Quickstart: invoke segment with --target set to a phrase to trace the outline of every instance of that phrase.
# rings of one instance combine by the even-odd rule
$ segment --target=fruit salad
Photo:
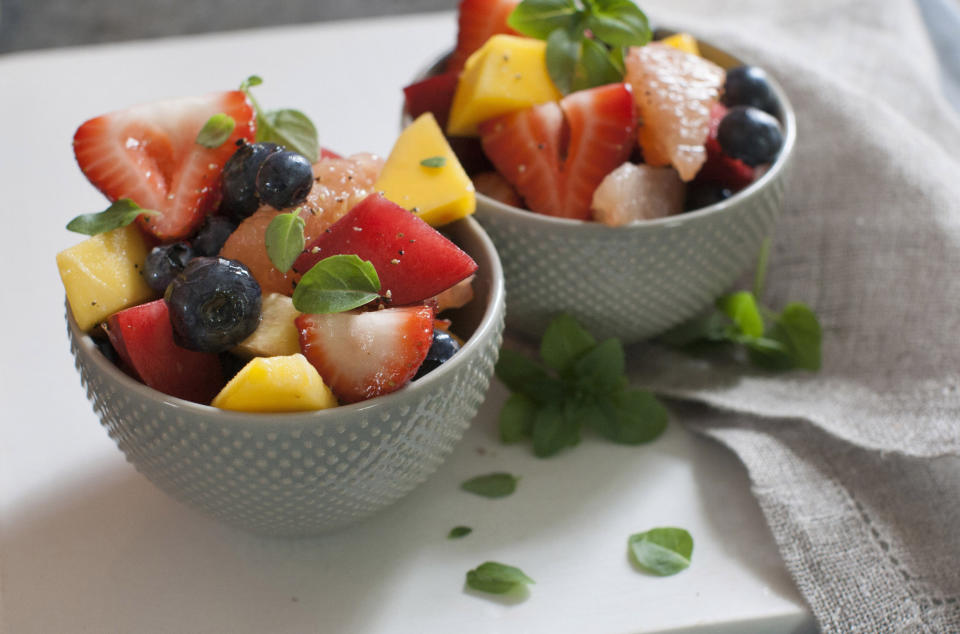
[[[323,409],[385,395],[428,373],[455,355],[462,343],[439,313],[471,301],[475,261],[434,227],[468,216],[475,208],[474,188],[432,115],[426,113],[403,133],[386,160],[371,154],[338,155],[317,145],[313,124],[298,110],[263,111],[250,91],[260,78],[251,77],[237,90],[135,106],[88,120],[78,128],[72,143],[81,172],[112,202],[104,212],[77,216],[67,228],[91,237],[56,255],[72,318],[122,370],[146,385],[168,395],[224,409],[254,412],[279,412]]]
[[[614,226],[676,214],[713,204],[750,185],[777,156],[784,139],[777,96],[764,70],[750,65],[726,69],[701,56],[698,43],[690,34],[653,34],[644,15],[633,3],[568,2],[546,3],[530,0],[460,0],[457,44],[452,54],[430,76],[404,88],[407,113],[414,117],[430,111],[445,127],[445,131],[472,178],[478,192],[509,205],[557,217],[598,222]]]

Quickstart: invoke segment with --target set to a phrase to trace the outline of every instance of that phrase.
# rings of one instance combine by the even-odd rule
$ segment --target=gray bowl
[[[688,213],[650,221],[640,221],[616,228],[597,223],[557,218],[526,211],[478,194],[475,216],[492,238],[502,260],[508,298],[507,329],[538,338],[555,314],[569,313],[599,338],[616,337],[629,344],[656,336],[703,311],[755,262],[763,240],[770,235],[782,207],[785,171],[792,158],[796,137],[796,118],[788,97],[776,82],[771,82],[781,103],[785,142],[779,156],[762,177],[727,200]],[[741,65],[741,60],[699,40],[702,55],[725,68]],[[433,65],[423,76],[439,69],[442,60]]]
[[[404,496],[436,470],[463,434],[485,397],[502,338],[504,309],[503,277],[497,254],[489,238],[471,218],[446,226],[446,233],[478,262],[475,300],[451,315],[455,331],[467,340],[461,351],[439,368],[394,393],[355,404],[317,412],[288,414],[256,414],[225,411],[167,396],[131,379],[100,353],[92,339],[79,330],[68,309],[66,322],[76,365],[96,413],[129,462],[159,488],[179,500],[226,522],[255,532],[279,535],[311,535],[345,526],[369,516]]]

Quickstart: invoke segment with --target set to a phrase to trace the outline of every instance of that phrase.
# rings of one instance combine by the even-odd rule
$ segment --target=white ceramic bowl
[[[482,229],[470,218],[445,227],[446,233],[479,263],[473,302],[451,314],[455,331],[467,340],[462,349],[441,367],[394,393],[355,404],[317,412],[290,414],[256,414],[225,411],[167,396],[131,379],[101,354],[93,340],[79,330],[68,309],[68,331],[77,368],[96,413],[129,462],[162,490],[179,500],[234,525],[257,532],[279,535],[312,535],[359,521],[401,498],[434,472],[460,439],[484,399],[499,351],[503,331],[504,295],[501,267],[494,247]]]

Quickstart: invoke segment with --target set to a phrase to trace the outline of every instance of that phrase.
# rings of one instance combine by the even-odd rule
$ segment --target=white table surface
[[[86,182],[74,163],[70,143],[74,129],[89,117],[141,101],[232,88],[253,72],[266,79],[256,94],[265,107],[298,107],[314,118],[323,144],[340,152],[388,152],[397,133],[402,85],[455,38],[454,15],[445,13],[15,55],[0,58],[3,124],[0,128],[0,206],[4,220],[2,328],[8,339],[0,364],[0,530],[0,630],[14,634],[29,632],[458,632],[632,633],[669,631],[796,632],[812,629],[812,620],[789,579],[754,500],[744,470],[731,453],[672,424],[665,436],[649,446],[632,449],[589,438],[573,451],[545,461],[534,458],[527,447],[502,447],[495,437],[495,418],[506,392],[496,384],[468,434],[438,473],[403,501],[362,524],[315,540],[284,540],[252,536],[209,519],[169,499],[129,466],[92,413],[73,366],[63,324],[63,296],[53,254],[81,239],[62,228],[74,214],[104,209],[104,198]],[[641,574],[627,560],[627,535],[665,524],[686,527],[696,539],[692,567],[671,578]],[[524,601],[503,601],[464,589],[464,572],[488,559],[518,565],[537,581]],[[499,469],[523,476],[517,494],[501,500],[485,500],[457,490],[462,479]],[[446,540],[447,530],[461,523],[475,528],[464,540]]]

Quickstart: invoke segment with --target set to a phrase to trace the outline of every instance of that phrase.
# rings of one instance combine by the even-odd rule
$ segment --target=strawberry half
[[[198,228],[206,214],[215,209],[220,197],[220,176],[224,164],[236,149],[235,143],[242,138],[253,141],[256,128],[254,112],[243,91],[231,91],[138,105],[88,120],[76,131],[73,142],[77,162],[89,181],[110,199],[129,198],[142,207],[161,212],[155,216],[139,216],[140,227],[162,241],[174,241],[188,236]],[[217,148],[209,149],[196,143],[197,135],[209,118],[220,112],[232,117],[236,125],[230,137]]]
[[[471,54],[477,50],[493,35],[502,34],[519,35],[507,23],[507,19],[520,0],[461,0],[459,5],[457,45],[447,64],[446,70],[458,72],[463,69],[465,63]]]
[[[530,210],[548,215],[585,220],[591,217],[590,206],[593,193],[605,176],[628,158],[634,145],[635,121],[634,105],[630,86],[618,83],[572,93],[557,103],[547,103],[507,114],[481,123],[479,127],[483,149],[501,175],[518,190]]]
[[[357,402],[395,391],[411,380],[426,357],[433,339],[434,310],[427,306],[411,306],[366,312],[349,312],[329,314],[303,314],[296,318],[302,352],[319,373],[341,403]]]

